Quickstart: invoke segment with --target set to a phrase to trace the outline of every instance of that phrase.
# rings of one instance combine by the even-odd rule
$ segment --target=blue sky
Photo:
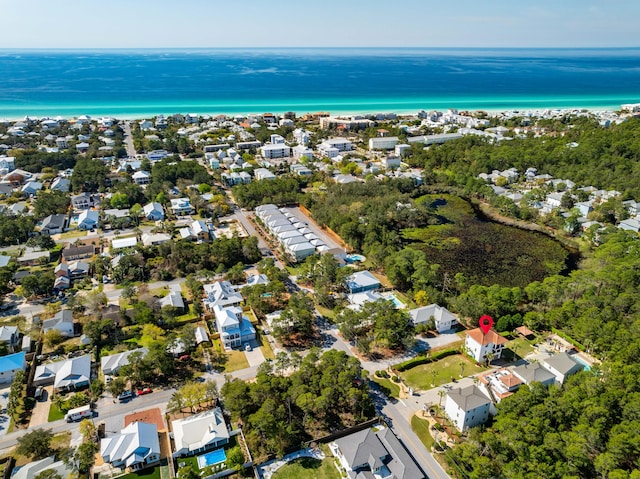
[[[388,0],[113,0],[102,2],[91,0],[30,0],[24,1],[0,0],[2,31],[1,48],[114,48],[265,47],[378,46],[407,47],[623,47],[640,46],[640,33],[636,25],[640,14],[640,2],[633,0],[538,0],[534,2],[519,0],[405,0],[400,2]]]

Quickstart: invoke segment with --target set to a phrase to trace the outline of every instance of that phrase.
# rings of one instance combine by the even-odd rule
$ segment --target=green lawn
[[[386,395],[390,397],[399,398],[400,390],[400,386],[389,379],[376,377],[375,374],[370,377],[380,388]]]
[[[301,458],[291,462],[283,466],[274,473],[272,477],[274,479],[341,479],[341,475],[334,464],[334,458],[328,455],[323,461],[312,458]]]
[[[271,346],[267,340],[265,336],[264,337],[261,330],[256,338],[258,345],[261,349],[265,359],[274,359],[275,355]]]
[[[464,363],[463,377],[473,375],[488,370],[488,368],[480,366],[476,366],[474,362],[464,355],[459,354],[457,355],[449,356],[435,362],[417,366],[409,370],[400,373],[400,376],[404,379],[407,384],[415,389],[426,390],[451,382],[451,378],[460,379],[461,365],[459,364]],[[435,381],[434,380],[433,372],[435,372]],[[431,386],[434,381],[436,386]]]
[[[249,364],[246,358],[244,351],[232,350],[225,352],[227,360],[224,366],[226,372],[230,372],[248,368]]]
[[[505,344],[505,349],[502,356],[506,359],[512,359],[515,353],[516,359],[525,357],[527,355],[533,352],[535,349],[532,344],[536,340],[530,341],[521,337],[510,341]]]
[[[67,232],[61,233],[59,235],[59,239],[68,239],[80,237],[87,236],[88,232],[87,231],[79,230],[72,230]]]
[[[434,444],[434,438],[433,438],[429,429],[429,422],[425,419],[420,418],[416,415],[413,415],[411,419],[411,428],[416,434],[424,445],[429,452]]]
[[[144,469],[145,470],[130,473],[120,477],[117,479],[160,479],[160,466],[156,466],[156,467]]]
[[[49,410],[48,418],[48,422],[58,421],[56,420],[64,419],[65,414],[54,404],[52,403]]]

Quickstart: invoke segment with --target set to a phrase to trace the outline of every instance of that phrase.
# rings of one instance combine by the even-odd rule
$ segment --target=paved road
[[[377,410],[393,421],[392,427],[398,434],[407,449],[430,479],[450,479],[450,477],[439,464],[430,452],[428,452],[420,440],[410,427],[410,419],[416,412],[423,409],[425,403],[437,402],[437,393],[435,389],[433,394],[417,396],[406,400],[400,400],[394,403],[385,399],[377,402]],[[330,336],[326,349],[333,349],[343,351],[350,355],[355,356],[348,343],[339,336],[337,328],[330,327],[324,330],[325,334]],[[379,362],[361,361],[362,367],[372,375],[376,370],[385,369],[386,365]]]
[[[136,153],[136,149],[135,151],[131,129],[130,121],[124,121],[124,138],[126,151],[128,156],[135,159]]]

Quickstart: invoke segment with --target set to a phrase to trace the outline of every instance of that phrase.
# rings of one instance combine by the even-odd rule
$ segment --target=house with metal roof
[[[373,274],[368,271],[359,271],[346,278],[346,286],[350,293],[356,293],[375,290],[381,286],[380,282]]]
[[[122,468],[129,468],[134,471],[142,469],[160,460],[160,447],[157,428],[156,424],[150,424],[142,422],[135,422],[122,429],[120,433],[113,436],[102,438],[100,446],[100,454],[104,461],[112,464],[112,466]]]
[[[175,448],[174,457],[187,456],[197,454],[209,450],[221,447],[229,442],[229,431],[221,409],[215,407],[214,409],[182,419],[172,421],[172,426]]]
[[[101,369],[104,375],[109,375],[116,374],[121,367],[129,364],[129,357],[135,353],[139,353],[143,356],[147,355],[148,349],[146,348],[139,348],[130,350],[115,354],[101,357]]]
[[[90,383],[91,373],[91,360],[90,355],[85,355],[57,362],[41,364],[37,367],[34,376],[33,383],[35,386],[53,384],[56,391],[68,391],[88,387]]]

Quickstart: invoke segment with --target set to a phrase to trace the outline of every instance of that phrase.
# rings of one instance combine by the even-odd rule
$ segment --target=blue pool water
[[[358,254],[350,254],[345,257],[346,262],[351,264],[355,262],[363,262],[367,259],[363,256]]]
[[[404,303],[403,303],[391,293],[383,293],[381,296],[385,299],[390,301],[393,303],[395,307],[400,309],[405,307]]]
[[[574,355],[575,356],[572,356],[574,360],[584,366],[584,370],[586,371],[590,371],[591,369],[590,365],[583,360],[578,356]]]
[[[226,454],[224,449],[218,449],[198,457],[197,459],[200,469],[210,466],[218,464],[226,461]]]

